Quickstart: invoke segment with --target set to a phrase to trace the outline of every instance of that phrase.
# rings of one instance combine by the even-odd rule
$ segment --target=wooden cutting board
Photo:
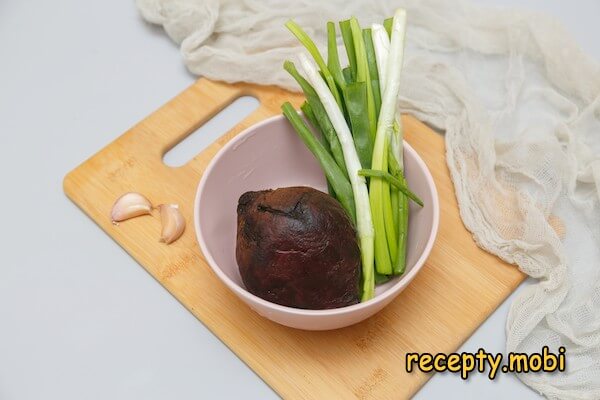
[[[462,224],[445,160],[444,140],[441,136],[410,116],[404,117],[405,137],[427,164],[435,180],[440,197],[441,219],[437,241],[425,266],[405,291],[382,312],[360,324],[339,330],[324,332],[301,331],[277,325],[257,315],[231,293],[209,269],[196,242],[192,220],[194,195],[201,175],[212,157],[230,138],[254,123],[279,113],[281,102],[289,100],[298,107],[303,97],[277,88],[243,84],[231,85],[201,79],[67,175],[64,181],[64,192],[109,235],[130,254],[157,280],[275,390],[284,398],[329,399],[397,399],[412,396],[431,375],[418,372],[406,373],[404,360],[406,352],[454,352],[517,286],[525,278],[518,270],[476,247],[470,234]],[[242,94],[254,96],[261,102],[258,109],[183,167],[171,168],[162,163],[163,154]],[[126,191],[140,191],[156,203],[175,202],[179,204],[188,222],[188,228],[180,240],[169,246],[158,243],[160,224],[159,218],[146,216],[113,227],[109,217],[114,200]]]

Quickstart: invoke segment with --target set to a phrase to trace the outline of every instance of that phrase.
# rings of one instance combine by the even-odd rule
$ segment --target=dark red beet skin
[[[326,309],[342,307],[359,303],[360,253],[355,231],[346,213],[339,203],[329,195],[308,187],[290,187],[273,190],[245,193],[240,197],[237,210],[238,220],[236,256],[241,276],[246,287],[250,292],[268,301],[287,306],[306,309]]]

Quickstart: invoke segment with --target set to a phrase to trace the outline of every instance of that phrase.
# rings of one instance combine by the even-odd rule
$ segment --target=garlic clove
[[[129,192],[118,198],[113,206],[111,213],[111,219],[114,224],[121,221],[147,214],[151,214],[152,205],[148,199],[139,193],[133,192]]]
[[[162,225],[162,232],[160,241],[169,244],[177,240],[184,232],[186,223],[184,218],[176,204],[163,204],[158,206],[160,212]]]

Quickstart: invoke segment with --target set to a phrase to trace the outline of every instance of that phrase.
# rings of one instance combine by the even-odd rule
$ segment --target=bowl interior
[[[237,205],[239,197],[246,192],[290,186],[310,186],[327,193],[326,181],[319,164],[299,138],[284,117],[274,117],[246,130],[230,141],[214,159],[203,177],[197,199],[195,221],[198,235],[204,242],[206,250],[214,260],[213,268],[218,268],[235,284],[244,289],[235,256],[237,221]],[[418,161],[418,157],[412,148],[405,146],[405,174],[410,187],[425,203],[423,209],[410,201],[409,233],[407,243],[407,269],[404,275],[377,287],[376,295],[379,295],[392,287],[413,268],[425,249],[434,223],[433,198],[435,191],[428,186],[427,171],[424,163]]]

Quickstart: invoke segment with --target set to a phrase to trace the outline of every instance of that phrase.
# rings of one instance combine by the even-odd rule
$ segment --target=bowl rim
[[[198,185],[194,201],[194,225],[196,237],[204,257],[212,270],[226,286],[240,297],[250,302],[272,310],[289,314],[307,316],[325,316],[342,315],[366,309],[395,296],[413,279],[423,266],[430,254],[437,236],[439,225],[439,200],[436,186],[433,178],[426,164],[410,144],[403,140],[404,149],[413,156],[419,168],[424,171],[427,186],[431,192],[433,217],[432,228],[423,251],[410,271],[399,279],[394,285],[384,292],[367,301],[348,306],[338,308],[318,310],[304,309],[280,305],[263,299],[253,294],[230,279],[220,268],[210,252],[201,232],[199,216],[200,206],[200,199],[209,176],[220,159],[233,147],[239,142],[243,142],[250,133],[264,126],[285,118],[283,115],[275,115],[252,125],[242,131],[226,143],[214,156],[204,171]]]

